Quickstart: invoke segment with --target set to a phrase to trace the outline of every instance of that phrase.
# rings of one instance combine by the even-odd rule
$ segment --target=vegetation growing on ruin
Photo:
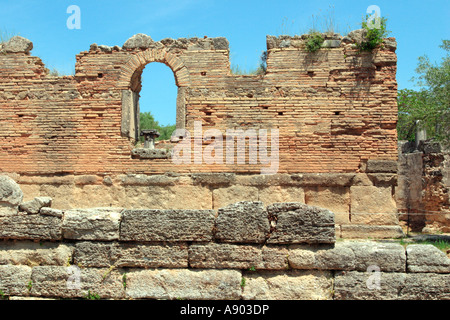
[[[317,51],[321,48],[324,41],[324,39],[321,33],[315,32],[311,33],[313,34],[309,34],[307,39],[305,42],[305,48],[307,52],[313,53]]]
[[[379,28],[375,28],[371,27],[368,23],[369,19],[369,16],[366,16],[362,23],[362,28],[366,30],[365,40],[356,45],[360,51],[371,51],[383,43],[383,39],[387,37],[390,32],[387,29],[387,18],[381,16],[380,19]]]

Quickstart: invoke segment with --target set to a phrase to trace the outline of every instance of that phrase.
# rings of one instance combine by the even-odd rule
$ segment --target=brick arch
[[[175,79],[175,83],[178,89],[176,108],[176,129],[185,129],[185,101],[184,96],[185,88],[190,85],[189,73],[183,62],[177,56],[166,51],[164,47],[161,49],[149,49],[133,54],[121,68],[118,85],[122,90],[121,135],[136,140],[138,139],[139,123],[139,108],[138,104],[140,87],[140,83],[138,87],[132,87],[137,75],[140,81],[140,74],[148,63],[155,62],[165,63],[173,72]]]
[[[131,80],[136,71],[141,70],[148,64],[152,62],[160,62],[165,64],[173,71],[175,78],[175,82],[178,87],[187,87],[190,82],[189,72],[181,59],[180,59],[175,55],[168,52],[164,49],[147,49],[131,56],[121,69],[121,72],[119,80],[119,85],[123,87],[130,88]]]

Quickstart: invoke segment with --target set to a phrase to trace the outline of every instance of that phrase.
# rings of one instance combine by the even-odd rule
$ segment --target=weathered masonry
[[[398,243],[361,240],[336,241],[333,213],[329,210],[293,202],[264,206],[262,202],[243,201],[214,210],[193,210],[98,208],[62,210],[51,208],[51,197],[37,197],[31,202],[20,203],[23,195],[17,184],[10,177],[1,177],[0,200],[10,205],[0,207],[0,298],[14,300],[48,298],[67,298],[71,299],[95,297],[103,299],[265,299],[340,300],[395,299],[418,300],[427,299],[450,300],[450,259],[441,251],[432,245],[411,244],[405,247]]]
[[[97,206],[117,206],[130,208],[181,209],[216,209],[238,201],[261,201],[265,204],[294,201],[327,208],[336,213],[337,235],[391,237],[401,234],[394,200],[397,168],[396,41],[392,38],[386,39],[383,47],[370,52],[360,52],[354,47],[357,31],[347,36],[327,35],[323,48],[313,54],[304,49],[305,36],[267,36],[267,71],[264,75],[250,76],[235,75],[230,72],[229,45],[225,38],[164,39],[156,42],[148,36],[140,34],[133,36],[122,46],[91,45],[90,50],[77,54],[74,76],[52,77],[39,58],[31,56],[32,42],[16,36],[2,46],[0,57],[0,172],[7,174],[20,184],[28,201],[37,196],[51,196],[54,207],[64,209]],[[212,163],[174,164],[164,151],[149,158],[139,156],[135,148],[135,141],[140,129],[138,118],[142,71],[148,63],[165,63],[173,71],[178,89],[176,126],[193,132],[195,121],[201,121],[203,130],[213,128],[223,133],[228,129],[279,129],[279,164],[277,175],[260,176],[262,164]],[[207,148],[209,143],[204,141],[202,147]],[[177,145],[175,140],[167,145]]]

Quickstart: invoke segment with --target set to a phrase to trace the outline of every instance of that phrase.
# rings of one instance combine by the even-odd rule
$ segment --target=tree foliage
[[[158,121],[154,119],[154,116],[149,112],[142,112],[144,113],[140,113],[140,130],[151,129],[156,129],[160,134],[160,136],[156,139],[157,141],[162,140],[168,140],[170,139],[172,134],[176,127],[176,125],[175,124],[171,125],[160,125]],[[143,137],[140,137],[140,140],[143,141]]]
[[[399,139],[413,140],[415,128],[416,120],[420,120],[420,125],[426,129],[428,137],[433,138],[446,144],[450,144],[450,59],[449,55],[450,47],[450,40],[444,40],[440,47],[447,52],[440,64],[432,63],[426,55],[419,57],[416,72],[418,76],[413,79],[420,89],[418,90],[411,90],[407,89],[399,90],[398,97],[399,119],[397,128]]]

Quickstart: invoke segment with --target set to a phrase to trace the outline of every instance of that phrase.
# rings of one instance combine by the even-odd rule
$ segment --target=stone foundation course
[[[279,203],[265,207],[260,201],[231,204],[217,210],[132,210],[116,208],[101,208],[60,210],[60,216],[48,215],[50,207],[42,207],[36,215],[19,211],[14,215],[8,214],[0,217],[0,292],[1,299],[116,299],[259,300],[324,300],[445,299],[450,300],[450,261],[444,253],[432,245],[408,245],[406,248],[398,243],[356,240],[335,240],[334,213],[328,210],[299,203]]]

